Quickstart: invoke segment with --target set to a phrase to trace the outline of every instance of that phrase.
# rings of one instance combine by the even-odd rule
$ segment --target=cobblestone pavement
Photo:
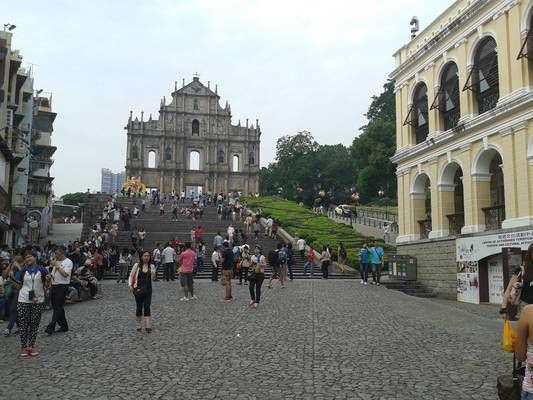
[[[361,287],[357,281],[332,280],[328,281],[293,281],[285,291],[277,286],[270,290],[264,286],[264,300],[259,310],[248,309],[247,286],[237,287],[233,304],[223,303],[221,284],[204,281],[195,283],[198,300],[185,303],[177,301],[178,283],[155,282],[153,299],[154,331],[150,335],[136,332],[133,323],[134,301],[123,285],[105,281],[103,299],[68,306],[67,311],[71,332],[50,337],[40,334],[38,344],[42,353],[38,358],[18,358],[18,337],[1,338],[0,367],[4,383],[0,388],[0,399],[298,399],[454,399],[496,399],[495,382],[498,375],[508,372],[512,358],[500,350],[501,322],[490,307],[481,308],[462,307],[453,302],[418,299],[381,287]],[[42,326],[51,318],[48,311],[44,316]]]

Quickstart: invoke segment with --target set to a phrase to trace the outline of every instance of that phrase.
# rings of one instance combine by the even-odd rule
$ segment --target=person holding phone
[[[52,279],[51,300],[53,311],[52,319],[45,331],[49,335],[53,335],[57,323],[60,327],[60,332],[67,332],[69,329],[65,314],[64,307],[69,285],[70,285],[73,263],[65,254],[66,250],[64,246],[58,246],[55,251],[55,260],[51,262],[52,269],[50,275]]]
[[[27,253],[24,259],[24,266],[22,270],[16,273],[15,279],[20,287],[17,308],[17,323],[20,332],[21,346],[21,350],[20,354],[22,357],[29,356],[38,356],[39,352],[35,344],[43,310],[44,310],[45,292],[49,289],[51,281],[50,276],[46,270],[37,265],[36,254],[32,253]]]

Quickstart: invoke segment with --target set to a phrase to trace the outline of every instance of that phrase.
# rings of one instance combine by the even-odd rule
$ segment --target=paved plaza
[[[71,332],[48,337],[41,333],[37,344],[43,353],[39,357],[20,359],[18,337],[2,338],[1,367],[4,383],[0,390],[0,399],[246,399],[492,399],[496,399],[495,384],[497,375],[508,372],[512,357],[500,350],[501,322],[494,307],[467,305],[449,301],[420,299],[381,287],[360,287],[358,280],[293,281],[285,291],[278,286],[270,290],[264,286],[264,296],[260,310],[248,309],[247,286],[236,287],[234,303],[223,303],[221,284],[205,281],[195,282],[198,301],[178,302],[177,282],[155,282],[153,301],[154,331],[149,335],[134,331],[134,301],[124,285],[104,281],[102,299],[67,306]],[[46,312],[43,319],[48,323],[51,313]]]

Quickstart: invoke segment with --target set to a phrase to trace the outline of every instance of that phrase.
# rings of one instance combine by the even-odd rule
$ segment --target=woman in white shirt
[[[49,289],[51,281],[46,269],[39,267],[36,262],[36,255],[31,253],[24,258],[25,267],[15,275],[15,279],[21,287],[19,293],[17,308],[17,324],[19,328],[21,341],[21,350],[20,355],[24,357],[29,355],[34,356],[40,355],[35,345],[36,340],[42,313],[44,309],[45,291]]]

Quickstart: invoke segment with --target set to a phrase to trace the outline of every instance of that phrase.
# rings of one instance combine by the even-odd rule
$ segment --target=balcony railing
[[[501,229],[502,223],[505,219],[505,205],[497,205],[492,207],[481,208],[485,215],[485,225],[487,231]]]
[[[429,234],[432,230],[432,224],[431,219],[427,219],[425,220],[419,220],[418,222],[420,229],[420,239],[427,239],[429,238]]]
[[[458,214],[453,214],[447,215],[448,220],[449,224],[449,231],[450,235],[457,235],[461,234],[461,231],[464,226],[465,222],[464,213],[456,213]]]

